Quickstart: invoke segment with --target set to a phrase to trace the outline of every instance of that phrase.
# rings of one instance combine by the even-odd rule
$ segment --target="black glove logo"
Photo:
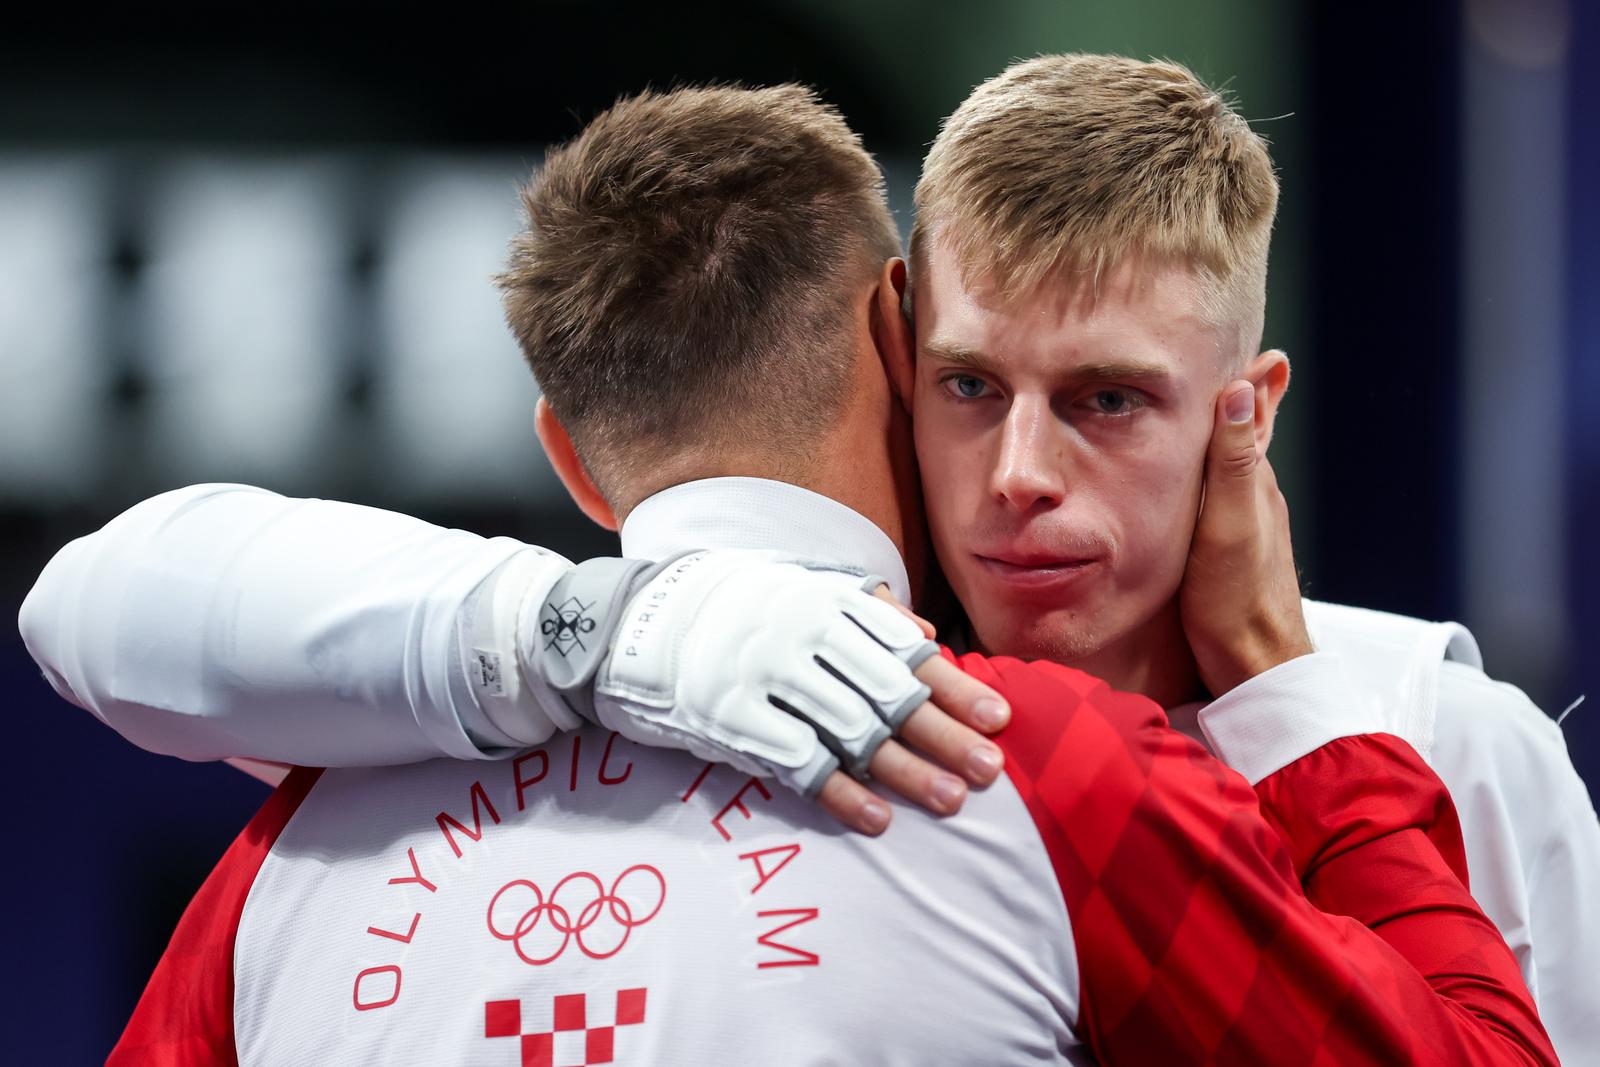
[[[591,633],[596,627],[596,622],[586,614],[594,603],[584,604],[575,597],[570,597],[559,605],[545,605],[551,615],[541,621],[541,631],[548,639],[545,646],[546,650],[553,648],[565,658],[575,647],[587,651],[587,646],[583,643],[582,636]]]

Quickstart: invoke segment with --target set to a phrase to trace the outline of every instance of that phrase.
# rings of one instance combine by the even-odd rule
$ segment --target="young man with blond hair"
[[[1177,727],[1209,745],[1251,782],[1294,760],[1319,733],[1319,723],[1290,712],[1276,722],[1238,713],[1227,679],[1206,670],[1216,632],[1196,623],[1196,583],[1209,577],[1189,553],[1215,399],[1252,406],[1256,441],[1264,460],[1290,371],[1282,352],[1260,350],[1269,241],[1278,187],[1264,143],[1222,99],[1181,66],[1072,54],[1021,62],[977,89],[946,122],[924,163],[911,246],[917,354],[896,372],[912,407],[930,531],[940,562],[966,612],[974,645],[1065,662],[1161,702]],[[1485,677],[1476,643],[1464,628],[1308,601],[1305,615],[1318,648],[1340,653],[1362,697],[1386,709],[1393,726],[1443,777],[1461,813],[1473,893],[1513,946],[1558,1050],[1573,1058],[1600,1047],[1600,907],[1600,825],[1556,726],[1516,689]]]
[[[1258,352],[1263,328],[1268,247],[1278,187],[1263,141],[1219,98],[1182,67],[1101,56],[1052,56],[1018,64],[977,89],[946,122],[925,162],[910,245],[918,358],[902,368],[902,387],[912,399],[934,543],[956,594],[973,619],[976,643],[1075,664],[1172,706],[1230,687],[1199,675],[1178,597],[1201,495],[1201,469],[1216,396],[1253,407],[1258,445],[1264,457],[1289,372],[1282,352]]]
[[[921,405],[921,395],[914,393],[912,377],[921,373],[921,366],[912,367],[910,353],[910,339],[905,324],[895,312],[901,296],[902,268],[896,261],[885,265],[881,280],[870,279],[861,295],[848,305],[855,309],[849,320],[855,340],[852,361],[848,368],[835,366],[842,379],[854,387],[843,390],[846,401],[836,433],[830,432],[816,442],[817,448],[803,456],[836,455],[856,461],[859,466],[841,469],[836,466],[825,466],[819,469],[827,474],[829,494],[841,501],[853,496],[860,499],[861,503],[855,514],[859,516],[886,516],[895,511],[892,501],[905,495],[901,474],[904,470],[904,450],[897,452],[893,446],[898,444],[896,428],[902,418],[904,405]],[[748,340],[764,336],[759,315],[765,304],[757,298],[759,294],[741,294],[742,276],[724,274],[721,289],[717,285],[717,269],[734,270],[740,262],[734,254],[738,239],[757,240],[762,234],[762,224],[770,221],[762,218],[763,205],[753,205],[739,196],[741,189],[731,186],[724,191],[713,185],[698,192],[713,202],[720,193],[726,193],[730,206],[728,211],[720,214],[708,228],[696,232],[694,225],[650,233],[652,237],[663,239],[660,245],[646,245],[653,250],[663,247],[683,252],[699,252],[679,260],[675,256],[659,255],[632,262],[632,273],[611,274],[621,306],[634,308],[640,315],[649,316],[657,311],[651,300],[664,299],[663,294],[682,296],[686,292],[696,295],[748,295],[750,299],[742,303],[735,299],[732,313],[745,315],[738,325],[748,324],[751,328],[743,334]],[[586,416],[579,405],[563,411],[563,401],[552,395],[550,405],[541,409],[541,433],[560,472],[586,509],[613,523],[625,513],[627,517],[623,530],[625,542],[630,539],[628,526],[638,524],[632,540],[642,549],[648,548],[649,528],[654,521],[657,530],[664,529],[668,518],[691,519],[688,536],[692,538],[705,533],[704,525],[700,530],[692,529],[693,519],[705,524],[705,512],[719,505],[727,507],[745,486],[719,485],[692,480],[706,475],[707,452],[701,451],[699,461],[664,477],[665,488],[659,488],[640,499],[629,499],[637,490],[638,482],[627,478],[616,484],[605,484],[610,476],[602,459],[591,460],[584,446],[573,447],[574,441],[581,441],[584,430],[576,428],[569,434],[569,426],[580,427]],[[1210,642],[1197,640],[1195,672],[1218,680],[1211,684],[1227,688],[1236,698],[1233,709],[1249,705],[1242,695],[1250,683],[1239,685],[1239,664],[1248,662],[1262,649],[1281,653],[1286,645],[1294,645],[1294,618],[1298,613],[1297,599],[1289,622],[1285,624],[1281,605],[1269,604],[1264,611],[1259,597],[1236,597],[1233,602],[1237,604],[1244,618],[1253,624],[1242,631],[1225,620],[1220,626],[1213,620],[1207,619],[1204,611],[1191,612],[1188,617],[1199,633],[1215,633],[1225,639]],[[1015,584],[1051,587],[1058,593],[1071,587],[1072,583],[1099,577],[1096,567],[1114,561],[1120,541],[1113,536],[1077,536],[1083,545],[1106,548],[1100,556],[1085,554],[1074,557],[1040,557],[1033,559],[1007,559],[999,555],[987,558],[1017,569],[1046,572],[1038,576],[1024,575]],[[1195,554],[1203,566],[1190,568],[1196,583],[1212,582],[1218,589],[1226,589],[1231,568],[1237,567],[1254,577],[1265,575],[1272,579],[1266,586],[1267,599],[1283,585],[1281,567],[1263,566],[1260,560],[1211,552],[1204,533],[1209,529],[1214,536],[1218,535],[1214,522],[1209,524],[1203,519],[1201,526],[1202,536],[1196,540]],[[1063,794],[1051,792],[1061,787],[1051,784],[1052,775],[1044,773],[1052,768],[1040,766],[1037,761],[1044,756],[1044,751],[1011,752],[1015,762],[1013,770],[1019,785],[1027,783],[1030,790],[1037,789],[1029,803],[1037,800],[1055,813],[1055,821],[1043,820],[1040,825],[1049,827],[1046,833],[1047,843],[1063,836],[1071,840],[1073,834],[1085,832],[1085,827],[1060,818],[1071,805],[1051,807],[1053,796],[1058,802]],[[1268,656],[1266,662],[1280,664],[1264,673],[1247,669],[1242,672],[1245,676],[1255,676],[1254,681],[1269,680],[1277,672],[1277,685],[1294,694],[1298,685],[1307,703],[1315,703],[1316,693],[1312,683],[1319,677],[1330,682],[1329,661],[1324,657],[1296,654],[1304,648],[1295,648],[1285,663],[1282,656],[1275,662]],[[1113,1012],[1110,1017],[1117,1020],[1117,1033],[1124,1039],[1132,1039],[1141,1029],[1149,1032],[1155,1019],[1171,1021],[1166,1014],[1146,1015],[1140,1013],[1154,1010],[1174,995],[1174,988],[1166,987],[1160,1001],[1149,1000],[1151,990],[1147,987],[1141,995],[1128,1000],[1126,990],[1110,994],[1112,999],[1120,1002],[1122,1013]],[[755,446],[741,451],[737,450],[730,456],[716,455],[715,469],[718,474],[770,474],[773,464],[786,460],[795,462],[783,449],[773,450],[764,461],[761,456],[768,450]],[[728,368],[717,365],[709,355],[699,371],[688,367],[689,380],[671,383],[669,389],[687,398],[679,409],[681,413],[694,413],[694,402],[705,395],[701,390],[716,390],[727,377]],[[1264,776],[1260,786],[1263,797],[1270,810],[1292,810],[1297,801],[1292,790],[1275,794],[1272,782],[1284,783],[1283,774],[1295,775],[1325,756],[1330,746],[1319,741],[1300,753],[1306,759],[1296,759],[1298,767],[1279,770],[1277,776],[1270,773]],[[1333,732],[1321,740],[1352,741],[1351,734],[1367,732],[1377,725],[1380,730],[1387,720],[1380,723],[1371,718],[1365,719],[1365,729],[1350,730],[1353,721],[1361,718],[1362,708],[1352,717],[1350,709],[1324,709],[1325,714],[1315,721],[1300,724],[1303,729],[1299,742],[1303,743],[1316,728]],[[792,495],[764,496],[745,491],[742,500],[744,507],[761,507],[765,504],[785,514],[785,519],[791,522],[808,508],[819,526],[823,525],[816,503]],[[148,524],[137,537],[131,536],[135,524],[129,522],[119,533],[128,539],[120,549],[115,545],[116,535],[111,528],[99,535],[101,543],[78,549],[79,563],[99,555],[102,562],[116,563],[119,553],[125,555],[132,542],[153,531]],[[530,331],[526,329],[519,330],[530,357],[536,361],[545,355],[545,343],[566,341],[577,324],[535,315],[537,323],[556,323],[556,329]],[[1284,1000],[1256,1005],[1251,1000],[1244,1005],[1266,1011],[1271,1009],[1279,1013],[1271,1018],[1273,1027],[1287,1024],[1292,1031],[1309,1027],[1313,1044],[1318,1040],[1316,1036],[1329,1021],[1326,1017],[1307,1017],[1295,1013]],[[91,663],[87,667],[77,662],[79,680],[91,683],[80,688],[69,680],[66,689],[108,718],[114,718],[123,710],[115,707],[117,696],[103,701],[98,700],[92,677],[98,669]],[[603,236],[609,227],[618,227],[637,236],[638,219],[625,220],[620,213],[612,216],[605,194],[583,202],[602,224],[596,234]],[[1249,1048],[1260,1054],[1272,1051],[1271,1047],[1258,1044],[1230,1045],[1226,1033],[1188,1034],[1191,1040],[1200,1042],[1200,1047],[1209,1049],[1230,1048],[1242,1054]],[[1245,549],[1260,552],[1269,558],[1286,548],[1286,538],[1269,538],[1243,539]],[[257,554],[271,555],[271,545],[259,535],[270,523],[261,521],[265,514],[258,514],[250,522],[258,527],[243,536]],[[1189,974],[1190,981],[1181,986],[1182,993],[1196,997],[1196,1001],[1180,1013],[1210,1002],[1210,994],[1204,991],[1207,983],[1195,974]],[[890,520],[872,522],[878,532],[878,545],[894,529],[908,542],[915,538],[905,536],[908,527],[902,514]],[[301,688],[287,687],[297,695],[317,689],[317,681],[306,681],[304,669],[286,666],[282,677],[273,677],[275,683],[287,678],[294,679]],[[1142,916],[1161,925],[1158,917],[1162,904],[1159,884],[1154,887],[1156,897],[1146,895],[1136,906]],[[1126,418],[1120,413],[1121,399],[1108,396],[1093,398],[1097,415],[1107,419]],[[1062,858],[1063,854],[1052,850],[1052,858],[1056,860],[1056,871],[1069,895],[1069,911],[1074,891],[1070,887],[1081,874],[1062,868],[1071,861]],[[1029,719],[1023,718],[1013,729],[1013,737],[1020,735],[1026,738],[1067,740],[1054,734],[1040,734]],[[530,212],[535,224],[530,233],[537,234],[542,226],[555,230],[564,225],[576,225],[573,219],[555,215],[542,221],[535,212]],[[627,350],[606,348],[613,339],[609,331],[599,330],[590,350],[591,356],[612,351],[625,356]],[[1439,1051],[1422,1046],[1412,1048],[1410,1039],[1401,1034],[1390,1034],[1390,1039],[1401,1042],[1388,1048],[1406,1047],[1414,1058],[1435,1054]],[[1272,509],[1274,496],[1269,487],[1260,493],[1267,516],[1259,523],[1274,531],[1277,527]],[[1342,886],[1343,893],[1353,889],[1353,869],[1344,868],[1337,872],[1329,872],[1329,882]],[[1175,943],[1168,947],[1180,957],[1189,958],[1188,954],[1204,942],[1190,942],[1191,933],[1180,938],[1184,948]],[[1227,388],[1219,406],[1225,411],[1231,407],[1229,401],[1238,395],[1255,390],[1253,385]],[[1145,847],[1140,857],[1155,860],[1162,851],[1156,844],[1159,838],[1140,838]],[[339,552],[348,550],[348,544],[341,548],[337,536],[325,538],[320,550],[337,557]],[[1098,368],[1091,380],[1097,384],[1104,384],[1117,376],[1103,373],[1107,370],[1124,370],[1113,363]],[[152,543],[140,546],[139,551],[159,553],[171,549],[179,539],[163,534],[168,538],[165,546]],[[1212,471],[1217,474],[1228,474],[1232,455],[1218,454]],[[1298,1039],[1287,1033],[1279,1033],[1285,1044],[1277,1048],[1280,1053],[1290,1054],[1289,1049],[1301,1047]],[[1071,776],[1071,769],[1068,749],[1063,747],[1059,766],[1053,765],[1061,775]],[[1189,763],[1194,763],[1194,752],[1181,746],[1167,753]],[[869,545],[873,538],[858,539],[857,547],[881,561],[884,557]],[[1424,1028],[1423,1018],[1430,1018],[1423,1006],[1432,1002],[1424,1000],[1415,1005],[1420,1013],[1409,1021]],[[1288,824],[1294,821],[1280,816],[1285,833],[1293,843],[1296,839],[1296,827]],[[1279,981],[1288,980],[1293,987],[1292,967],[1290,972],[1276,972],[1270,985],[1276,988]],[[926,312],[925,305],[929,299],[926,290],[919,289],[917,298],[919,317]],[[1286,716],[1296,711],[1291,700],[1281,704],[1268,703]],[[978,608],[973,609],[973,630],[980,640],[984,640],[983,624],[976,618]],[[1214,388],[1208,401],[1213,417],[1219,413],[1218,391]],[[737,214],[743,220],[753,221],[748,229],[724,218],[729,214]],[[648,479],[655,476],[652,468],[638,468],[634,479]],[[379,658],[368,651],[366,664],[356,666],[375,669]],[[718,514],[713,517],[721,522],[738,525],[738,517]],[[675,238],[684,234],[700,236],[701,240],[674,243]],[[217,680],[222,691],[237,683],[225,676]],[[764,174],[782,173],[786,167],[781,163],[774,163]],[[1093,915],[1094,896],[1076,898],[1079,905],[1088,904]],[[1373,1010],[1382,999],[1381,995],[1374,1000],[1362,1000],[1366,1010]],[[238,579],[238,573],[230,577],[225,574],[214,590]],[[621,375],[627,371],[606,365],[601,373]],[[1098,877],[1110,877],[1117,872],[1109,868],[1095,871]],[[1191,1018],[1215,1018],[1207,1007]],[[1224,481],[1212,481],[1213,489],[1220,492],[1228,488]],[[1092,1002],[1095,987],[1089,983],[1086,970],[1085,987]],[[1245,420],[1231,420],[1227,425],[1236,429],[1249,419],[1247,410]],[[587,467],[590,462],[602,469],[594,479]],[[1085,955],[1085,967],[1100,958],[1091,952]],[[892,833],[878,847],[890,848],[895,838]],[[641,551],[636,553],[625,543],[625,547],[631,554],[646,555],[670,554]],[[1236,709],[1229,717],[1230,722],[1245,721]],[[203,700],[202,707],[180,709],[206,715]],[[1390,754],[1405,760],[1404,745]],[[983,356],[980,348],[961,353],[966,356]],[[278,509],[271,521],[276,522],[284,518],[284,509]],[[1088,803],[1098,794],[1092,789],[1082,797]],[[1005,681],[1005,670],[990,675],[998,681]],[[1084,819],[1092,818],[1089,809],[1080,809],[1078,813]],[[826,389],[836,385],[836,381],[825,381],[820,388]],[[1420,890],[1411,903],[1419,902],[1426,894]],[[1398,935],[1391,929],[1389,933],[1399,941],[1407,940],[1404,935]],[[1092,431],[1097,434],[1116,427],[1109,425]],[[1336,1026],[1327,1032],[1335,1035],[1345,1033]],[[1246,439],[1245,451],[1253,457],[1254,451]],[[227,545],[218,550],[231,556],[233,552]],[[315,561],[300,561],[299,565],[319,566]],[[535,271],[534,283],[536,288],[543,281]],[[192,509],[196,501],[190,498],[183,506]],[[1136,380],[1146,384],[1149,376],[1141,374]],[[153,524],[157,533],[163,533],[160,521]],[[601,184],[599,190],[611,190],[615,185]],[[354,578],[371,578],[370,569],[368,574],[355,574]],[[1117,392],[1116,388],[1097,390],[1108,394]],[[1202,440],[1199,460],[1205,455],[1205,445]],[[755,469],[739,470],[744,464],[752,464]],[[1081,754],[1093,751],[1090,747],[1077,749]],[[597,372],[592,360],[589,365],[591,375]],[[757,888],[765,884],[767,876],[763,874]],[[520,787],[517,796],[519,811],[522,798]],[[1360,799],[1346,795],[1345,800],[1356,802]],[[328,529],[336,523],[330,522],[323,533],[335,532]],[[277,556],[276,563],[282,565],[285,557]],[[880,365],[889,371],[886,381]],[[1292,592],[1292,567],[1291,563],[1289,587]],[[669,466],[672,458],[680,458],[683,453],[668,457]],[[948,377],[937,384],[944,385],[952,380]],[[67,656],[56,661],[61,662],[77,657]],[[1252,691],[1259,695],[1263,690],[1258,686]],[[1451,960],[1452,965],[1459,966],[1462,960]],[[1182,1045],[1184,1049],[1192,1050],[1196,1045]],[[1115,837],[1101,844],[1115,844]],[[198,616],[205,619],[209,607]],[[1244,464],[1245,474],[1250,472],[1249,464]],[[754,393],[744,393],[745,398],[755,397]],[[1267,624],[1257,630],[1257,621]],[[1140,1009],[1128,1014],[1130,1006]],[[398,975],[394,988],[398,996]],[[626,408],[618,407],[618,413],[626,412]],[[1118,869],[1127,870],[1126,865],[1117,865]],[[1224,782],[1219,778],[1212,788]],[[1309,871],[1302,868],[1300,873],[1309,875]],[[1214,571],[1210,576],[1204,573],[1207,569]],[[1188,521],[1193,528],[1193,513]],[[1306,798],[1305,803],[1316,803],[1310,798]],[[1259,1042],[1260,1034],[1250,1040]],[[604,389],[594,395],[604,396]],[[896,390],[902,404],[897,404]],[[1189,531],[1185,531],[1186,548]],[[325,690],[328,682],[320,681]],[[1282,905],[1273,904],[1269,911]],[[1074,925],[1075,935],[1081,929]],[[547,173],[546,180],[555,182]],[[776,539],[781,542],[783,537],[777,534]],[[690,540],[690,544],[706,542]],[[919,438],[923,431],[919,423]],[[1080,852],[1080,862],[1086,857]],[[1140,872],[1130,872],[1136,878]],[[1177,931],[1169,928],[1168,935]],[[1285,671],[1292,667],[1296,673]],[[955,396],[947,387],[947,394]],[[230,566],[238,560],[230,559]],[[1353,1010],[1353,1002],[1346,1009]],[[628,231],[629,224],[636,228]],[[776,536],[767,531],[769,538]],[[112,535],[108,543],[106,534]],[[889,537],[891,546],[895,538]],[[841,528],[835,523],[834,530]],[[1084,436],[1089,432],[1086,426]]]

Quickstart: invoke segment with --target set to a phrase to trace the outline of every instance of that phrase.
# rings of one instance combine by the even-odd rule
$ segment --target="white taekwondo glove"
[[[836,768],[862,778],[875,751],[930,694],[912,672],[938,649],[912,620],[870,593],[882,580],[856,571],[764,551],[722,550],[691,553],[659,564],[612,558],[592,559],[571,569],[544,595],[526,597],[518,613],[517,644],[525,682],[558,727],[569,729],[591,720],[644,745],[678,748],[759,776],[770,776],[811,797]]]

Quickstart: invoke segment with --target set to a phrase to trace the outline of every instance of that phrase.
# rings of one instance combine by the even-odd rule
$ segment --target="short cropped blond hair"
[[[925,161],[916,193],[917,215],[911,238],[911,259],[921,265],[932,237],[952,253],[966,276],[985,275],[1003,292],[1026,292],[1064,268],[1099,279],[1112,265],[1131,256],[1171,257],[1194,265],[1219,284],[1209,287],[1208,312],[1238,322],[1259,339],[1270,234],[1279,188],[1265,142],[1223,98],[1182,65],[1105,55],[1065,54],[1023,60],[982,85],[946,120]]]

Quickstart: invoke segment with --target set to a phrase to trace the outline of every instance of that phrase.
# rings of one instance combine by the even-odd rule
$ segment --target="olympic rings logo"
[[[516,879],[501,887],[490,901],[487,914],[488,931],[496,938],[510,943],[523,962],[537,966],[554,962],[574,940],[580,950],[591,959],[608,959],[623,949],[633,929],[650,921],[660,912],[666,897],[666,881],[659,870],[645,863],[626,868],[607,888],[598,876],[586,871],[575,872],[560,880],[547,896],[530,880]]]

